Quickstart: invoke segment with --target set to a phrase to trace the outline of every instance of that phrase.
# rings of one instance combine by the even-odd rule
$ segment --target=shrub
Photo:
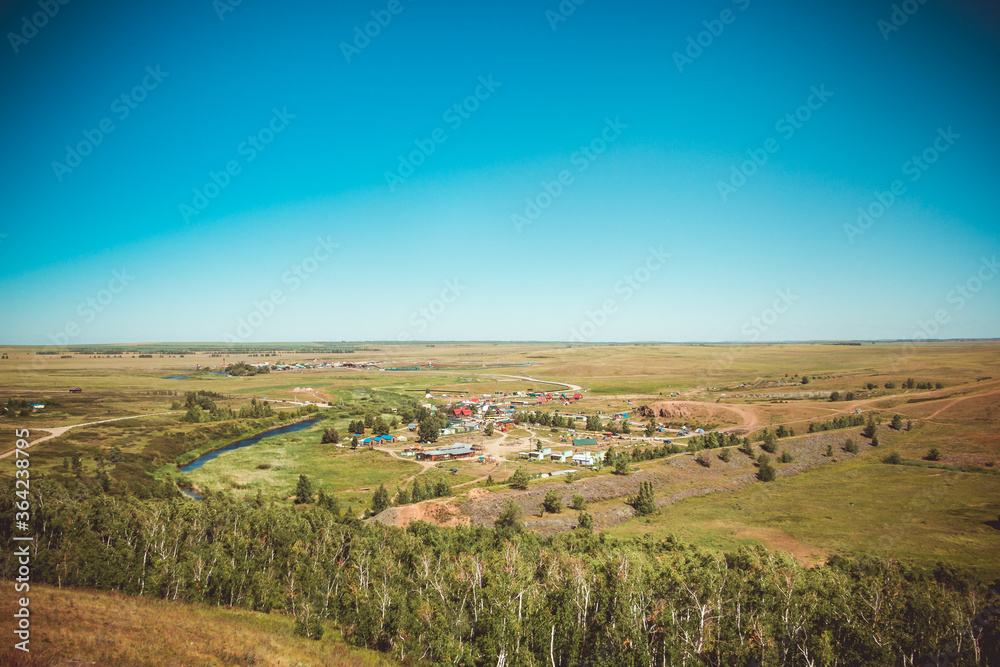
[[[853,439],[849,438],[845,442],[843,446],[844,450],[852,454],[857,454],[859,451],[859,447]]]
[[[940,460],[941,456],[940,451],[936,447],[932,447],[924,457],[925,460],[932,461],[936,461]]]
[[[593,518],[589,513],[584,512],[579,515],[577,528],[584,530],[588,532],[592,532],[594,528],[594,522]]]
[[[585,498],[582,494],[575,494],[572,496],[571,507],[572,509],[581,511],[586,509],[586,505]]]
[[[508,481],[509,485],[513,488],[521,490],[524,490],[528,488],[529,476],[525,468],[519,467]]]
[[[723,462],[729,462],[732,457],[732,450],[727,448],[722,451],[719,457]]]
[[[829,443],[826,451],[825,456],[830,457],[832,457],[834,454],[832,446]]]
[[[776,469],[769,463],[765,463],[759,467],[757,476],[760,481],[769,482],[776,480]]]
[[[711,456],[703,452],[694,460],[702,466],[707,468],[711,467]]]
[[[883,458],[883,463],[897,465],[902,463],[902,458],[898,452],[893,452]]]
[[[794,459],[792,455],[787,451],[783,451],[779,459],[780,463],[791,463]]]
[[[543,510],[552,513],[560,513],[562,509],[562,503],[558,493],[554,490],[546,493],[542,504]]]

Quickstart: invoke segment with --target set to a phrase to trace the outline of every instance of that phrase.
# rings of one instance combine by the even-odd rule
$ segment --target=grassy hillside
[[[294,619],[274,613],[270,614],[145,598],[135,598],[112,593],[57,588],[33,583],[30,590],[32,631],[29,655],[5,645],[0,652],[0,664],[46,667],[50,665],[89,665],[133,667],[164,664],[209,666],[250,665],[313,665],[353,667],[396,664],[377,652],[347,646],[330,627],[319,642],[293,635]],[[14,609],[13,582],[4,581],[0,589],[0,604],[6,609]]]

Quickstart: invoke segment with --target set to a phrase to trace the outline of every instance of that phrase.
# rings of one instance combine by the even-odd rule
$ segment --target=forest
[[[350,643],[379,650],[401,661],[471,665],[1000,665],[1000,589],[952,567],[921,568],[869,556],[832,556],[825,565],[806,569],[788,556],[756,547],[719,554],[697,549],[670,538],[616,539],[581,528],[556,537],[540,537],[524,530],[516,516],[493,528],[441,528],[417,522],[404,529],[365,524],[326,505],[236,501],[225,494],[209,494],[203,502],[96,494],[81,486],[72,492],[52,481],[40,478],[30,488],[33,581],[290,614],[296,618],[300,634],[317,638],[330,626],[339,628]],[[11,480],[2,480],[0,490],[5,498],[0,533],[11,544],[16,493]],[[0,567],[3,578],[15,578],[18,562],[6,549]]]

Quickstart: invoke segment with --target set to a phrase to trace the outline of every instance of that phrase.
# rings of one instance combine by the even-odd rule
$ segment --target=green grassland
[[[418,472],[425,483],[467,484],[487,474],[487,467],[469,462],[446,462],[427,470],[387,454],[320,443],[322,429],[335,425],[344,436],[349,421],[374,410],[390,419],[401,405],[426,402],[424,390],[433,389],[437,404],[441,393],[560,389],[509,375],[581,385],[584,399],[569,410],[615,412],[666,399],[673,391],[707,409],[730,405],[755,411],[761,425],[790,424],[801,435],[809,423],[852,411],[854,406],[817,399],[767,397],[766,393],[854,391],[886,420],[896,413],[916,424],[911,432],[880,431],[881,447],[860,459],[834,463],[764,484],[680,501],[649,518],[631,520],[611,530],[621,534],[672,534],[718,550],[752,542],[809,553],[879,551],[900,558],[968,565],[992,576],[999,573],[989,558],[1000,552],[997,525],[1000,476],[955,469],[998,470],[1000,455],[1000,345],[994,342],[927,343],[915,348],[893,343],[854,345],[594,345],[483,343],[400,344],[360,343],[356,352],[339,352],[350,344],[268,344],[240,348],[203,344],[153,344],[129,347],[121,356],[62,350],[56,355],[37,355],[38,348],[5,347],[10,358],[0,361],[0,403],[12,398],[45,403],[45,409],[25,417],[0,417],[0,452],[13,447],[15,425],[41,437],[43,429],[138,415],[156,415],[77,427],[32,449],[32,471],[74,484],[63,462],[77,453],[83,457],[83,477],[97,476],[99,461],[117,447],[125,460],[107,465],[113,492],[136,491],[156,480],[170,488],[178,481],[243,497],[290,498],[301,473],[357,514],[370,504],[371,489],[383,483],[391,493]],[[244,436],[282,423],[277,418],[190,424],[170,412],[172,402],[200,389],[221,394],[218,404],[236,408],[252,399],[330,401],[333,407],[320,411],[325,420],[307,430],[267,439],[253,446],[226,453],[194,473],[180,474],[176,465]],[[228,377],[195,368],[221,365],[262,360],[288,362],[380,360],[385,367],[439,364],[438,370],[398,371],[346,368],[283,371],[248,377]],[[894,451],[909,462],[922,462],[932,446],[942,453],[937,464],[951,469],[882,464],[880,458]],[[568,464],[513,462],[507,463],[506,475],[522,464],[533,474],[572,467]],[[897,385],[907,378],[946,385],[936,392],[905,390]],[[507,438],[558,438],[546,429],[516,428]],[[725,427],[736,423],[706,413],[696,418]],[[526,409],[566,410],[556,401]],[[1,465],[0,475],[12,475],[12,464]],[[68,387],[83,386],[82,394],[68,394]],[[442,444],[469,439],[458,436],[442,439]],[[801,375],[811,376],[807,386],[797,382]],[[869,381],[879,386],[864,395]]]

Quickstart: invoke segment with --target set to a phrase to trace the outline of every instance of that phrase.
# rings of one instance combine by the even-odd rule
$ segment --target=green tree
[[[577,528],[589,533],[594,531],[594,519],[588,512],[582,512],[578,517],[578,521]]]
[[[411,495],[412,502],[417,503],[421,502],[427,498],[427,494],[425,494],[424,488],[419,477],[414,479],[412,486]]]
[[[631,435],[631,428],[628,419],[625,419],[622,424],[621,430],[623,434],[627,435]]]
[[[777,440],[776,435],[765,428],[764,433],[763,441],[761,448],[767,452],[774,453],[777,448]]]
[[[586,509],[586,505],[585,498],[582,494],[573,494],[571,504],[572,509],[581,511]]]
[[[374,517],[389,507],[390,503],[388,494],[383,484],[380,484],[379,488],[374,492],[372,499],[369,514]]]
[[[827,457],[832,457],[834,454],[832,444],[828,444],[828,446],[825,455]]]
[[[847,438],[843,447],[845,451],[852,454],[856,454],[859,452],[859,448],[855,441],[851,438]]]
[[[720,453],[719,457],[722,461],[727,463],[731,460],[732,456],[732,449],[726,448]]]
[[[72,470],[74,475],[78,478],[82,477],[83,472],[83,468],[82,457],[78,454],[74,454],[72,458]]]
[[[513,488],[521,490],[524,490],[528,488],[529,476],[525,468],[519,467],[507,482]]]
[[[521,508],[511,500],[507,500],[502,511],[495,521],[494,528],[502,535],[508,535],[519,533],[523,530],[522,513]]]
[[[418,439],[422,442],[437,442],[442,427],[440,418],[436,415],[431,414],[419,422],[417,433]]]
[[[651,418],[647,423],[644,430],[644,435],[647,437],[651,437],[655,434],[656,430],[656,422],[654,418]]]
[[[351,449],[353,450],[357,450],[359,446],[359,440],[355,434],[351,439]]]
[[[544,511],[555,514],[562,512],[562,502],[557,491],[552,490],[547,492],[544,498],[542,505]]]
[[[300,474],[299,476],[295,494],[296,496],[295,503],[298,504],[311,503],[313,499],[313,488],[311,482],[307,476]]]
[[[803,375],[801,379],[801,384],[805,385],[809,383],[811,379],[807,376]]]
[[[779,462],[784,463],[791,463],[794,459],[792,455],[786,450],[784,450],[779,458]]]
[[[323,444],[339,443],[340,439],[339,431],[335,428],[328,428],[324,430],[321,442]]]
[[[925,460],[932,461],[936,461],[940,460],[941,456],[940,451],[936,447],[932,447],[924,457]]]
[[[613,473],[619,475],[628,475],[630,472],[630,461],[626,454],[623,452],[614,457],[614,464]]]
[[[652,481],[648,482],[641,482],[638,495],[629,497],[628,502],[633,508],[638,516],[643,516],[654,513],[656,510],[655,500]]]
[[[771,459],[767,454],[763,453],[758,457],[758,471],[757,476],[760,481],[769,482],[776,480],[776,470],[770,463]]]
[[[902,426],[903,424],[901,416],[898,414],[894,414],[890,422],[889,427],[894,430],[898,431],[902,430]]]
[[[494,427],[493,422],[488,422],[484,429],[484,436],[490,437],[494,435]]]
[[[894,451],[889,454],[882,459],[884,463],[897,465],[902,463],[902,459],[899,453]]]

